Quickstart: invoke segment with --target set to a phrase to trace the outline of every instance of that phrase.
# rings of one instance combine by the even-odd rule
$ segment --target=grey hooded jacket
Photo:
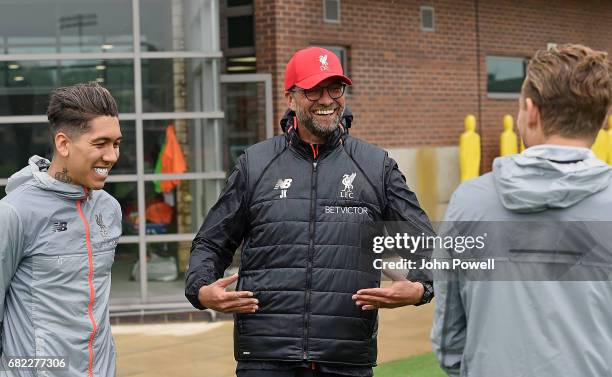
[[[434,283],[437,300],[431,337],[433,348],[442,368],[451,376],[494,377],[593,377],[612,376],[612,283],[608,278],[576,281],[556,281],[530,276],[522,280],[493,281],[461,279],[438,280]],[[577,221],[606,225],[612,218],[611,168],[597,159],[589,149],[546,145],[528,148],[522,154],[495,159],[492,172],[464,183],[453,193],[444,221],[511,222],[518,224],[532,222],[575,225]],[[538,252],[529,255],[530,261],[519,265],[532,267]],[[605,258],[610,261],[610,245],[604,245]],[[518,235],[510,234],[510,245],[519,241]],[[590,253],[595,249],[586,248],[580,252]],[[501,250],[505,245],[492,245]]]
[[[107,377],[115,375],[115,350],[109,322],[108,304],[115,247],[121,232],[121,210],[117,201],[103,190],[87,191],[81,187],[63,183],[54,179],[46,173],[50,161],[34,156],[29,161],[29,165],[11,177],[6,188],[7,194],[0,202],[0,351],[5,366],[0,365],[0,376],[52,376]],[[9,357],[67,357],[67,369],[42,371],[8,368]]]

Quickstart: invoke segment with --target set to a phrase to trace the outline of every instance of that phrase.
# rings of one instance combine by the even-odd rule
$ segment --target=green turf
[[[447,375],[441,370],[433,353],[426,353],[426,354],[415,356],[405,359],[384,363],[381,364],[374,369],[374,377],[446,377]]]

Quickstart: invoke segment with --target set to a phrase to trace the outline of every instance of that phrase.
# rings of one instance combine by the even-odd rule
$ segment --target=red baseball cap
[[[285,72],[285,90],[289,90],[292,86],[297,86],[304,89],[309,89],[315,86],[322,81],[330,77],[339,77],[346,85],[352,85],[351,80],[344,75],[342,66],[337,55],[330,51],[319,47],[309,47],[296,52],[287,64]]]

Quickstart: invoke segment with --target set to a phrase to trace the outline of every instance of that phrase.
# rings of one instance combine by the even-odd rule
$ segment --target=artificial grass
[[[433,353],[432,352],[421,355],[415,356],[405,359],[384,363],[374,368],[374,377],[448,377],[440,368],[438,362]]]

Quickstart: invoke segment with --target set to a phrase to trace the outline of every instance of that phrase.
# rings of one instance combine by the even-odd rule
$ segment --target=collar
[[[294,111],[288,110],[281,121],[281,128],[283,129],[286,141],[294,150],[304,157],[315,161],[324,157],[343,144],[352,120],[352,115],[349,110],[345,107],[345,113],[338,127],[325,143],[321,144],[311,144],[306,142],[301,139],[297,131],[297,119]]]

